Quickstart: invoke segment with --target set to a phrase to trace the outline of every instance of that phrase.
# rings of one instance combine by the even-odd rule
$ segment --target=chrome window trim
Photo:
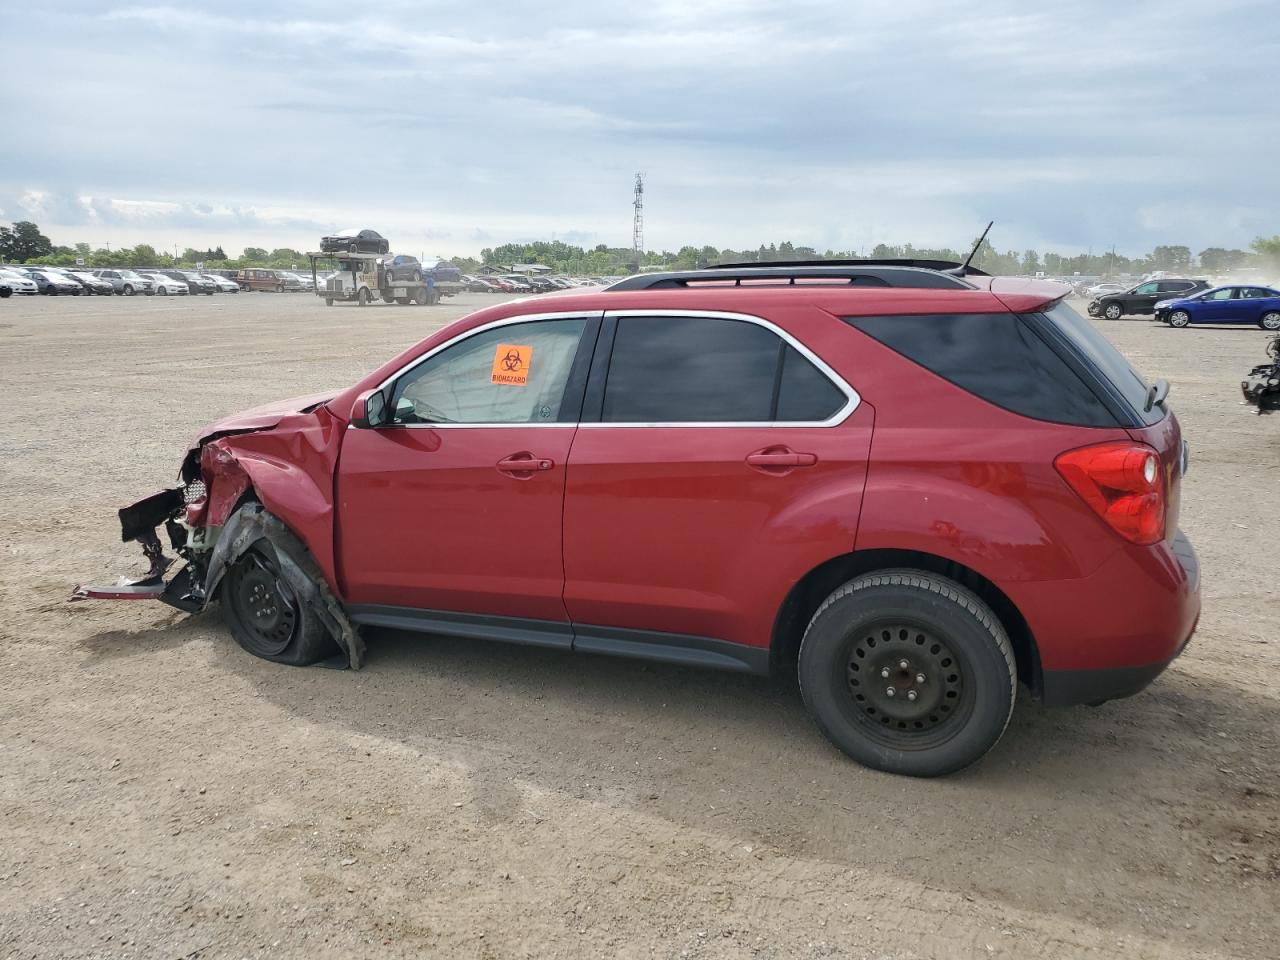
[[[604,310],[579,311],[520,314],[486,323],[463,332],[438,345],[419,357],[411,361],[387,378],[375,389],[381,391],[435,355],[464,340],[489,330],[521,323],[565,319],[598,319],[603,317]],[[439,423],[395,424],[377,429],[462,429],[535,428],[539,429],[558,428],[576,429],[579,424],[558,422],[547,423],[529,422],[500,422],[496,423]],[[348,423],[347,429],[359,429]]]
[[[683,317],[699,319],[725,319],[751,323],[765,328],[795,349],[819,370],[846,398],[846,403],[824,421],[720,421],[630,422],[583,422],[578,425],[583,428],[640,428],[647,427],[670,428],[827,428],[839,426],[856,410],[861,401],[859,393],[833,369],[811,350],[784,329],[763,318],[754,315],[723,311],[650,308],[605,311],[605,317],[621,318],[634,316],[665,317]]]

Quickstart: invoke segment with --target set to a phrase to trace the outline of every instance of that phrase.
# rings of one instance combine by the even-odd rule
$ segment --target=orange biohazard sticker
[[[491,374],[491,382],[495,384],[524,386],[528,384],[529,372],[533,348],[529,346],[499,344],[496,349]]]

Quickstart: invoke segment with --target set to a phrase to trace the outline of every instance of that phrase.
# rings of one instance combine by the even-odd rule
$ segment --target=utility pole
[[[643,228],[643,201],[644,187],[642,173],[637,172],[635,178],[633,206],[634,210],[633,223],[633,256],[637,272],[643,261],[644,251]]]

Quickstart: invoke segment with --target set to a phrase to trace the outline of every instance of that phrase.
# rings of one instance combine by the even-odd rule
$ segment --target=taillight
[[[1120,441],[1099,444],[1066,452],[1056,458],[1055,467],[1075,492],[1124,538],[1138,544],[1154,544],[1163,538],[1165,529],[1166,493],[1158,453],[1152,448],[1143,444]]]

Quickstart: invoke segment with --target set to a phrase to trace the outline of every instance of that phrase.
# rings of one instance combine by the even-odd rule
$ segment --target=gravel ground
[[[342,385],[444,322],[492,299],[475,294],[436,308],[326,308],[311,296],[254,294],[186,299],[17,298],[0,302],[0,373],[11,417],[0,430],[0,955],[16,957],[900,957],[1275,957],[1280,943],[1280,611],[1267,546],[1280,540],[1271,498],[1280,476],[1280,418],[1258,418],[1237,403],[1240,375],[1263,358],[1264,334],[1248,329],[1171,330],[1139,321],[1100,324],[1143,372],[1166,376],[1193,453],[1181,520],[1202,555],[1205,605],[1199,633],[1184,656],[1144,694],[1097,708],[1046,710],[1024,698],[1003,741],[983,763],[945,781],[912,781],[859,769],[828,745],[809,722],[793,689],[764,679],[373,630],[364,672],[279,668],[240,651],[213,612],[191,618],[156,603],[65,603],[72,586],[142,570],[140,552],[120,543],[114,509],[169,482],[195,430],[214,418],[265,401]]]

